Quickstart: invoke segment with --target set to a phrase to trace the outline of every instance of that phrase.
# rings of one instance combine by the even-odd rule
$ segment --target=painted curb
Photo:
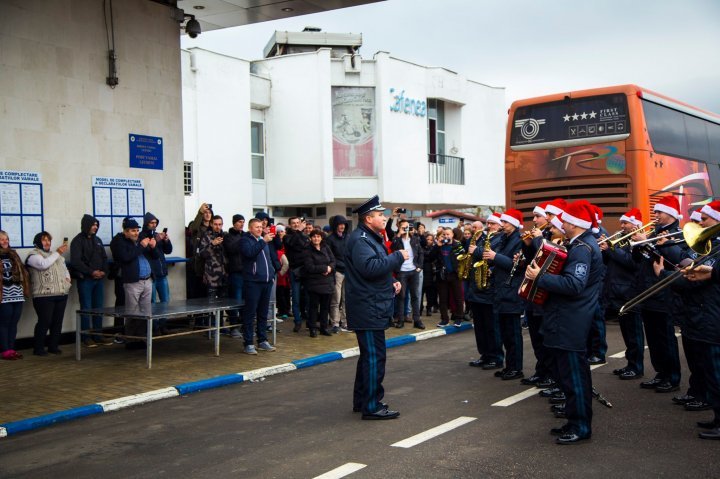
[[[92,404],[31,418],[0,424],[0,438],[92,415],[105,413],[164,399],[244,382],[250,382],[262,378],[353,357],[359,356],[359,347],[326,353],[281,364],[238,373],[229,374],[201,380],[184,383],[169,387]],[[386,339],[386,347],[390,348],[473,329],[472,323],[464,323],[459,327],[449,326]]]

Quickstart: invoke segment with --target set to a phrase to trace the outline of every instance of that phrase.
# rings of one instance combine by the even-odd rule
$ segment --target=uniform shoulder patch
[[[588,270],[588,265],[584,263],[578,263],[575,268],[574,276],[580,279],[584,278],[587,274]]]

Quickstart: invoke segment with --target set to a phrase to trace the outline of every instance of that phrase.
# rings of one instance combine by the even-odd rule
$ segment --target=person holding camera
[[[214,215],[211,220],[211,227],[201,239],[199,247],[199,255],[204,260],[203,281],[207,288],[207,297],[212,299],[226,296],[227,276],[227,259],[223,245],[225,237],[223,229],[223,218],[218,215]]]
[[[410,234],[410,225],[407,219],[401,219],[398,224],[399,228],[391,246],[391,252],[402,250],[408,251],[408,257],[397,272],[397,279],[401,284],[401,289],[395,300],[395,328],[404,328],[404,322],[405,296],[410,293],[412,308],[412,318],[414,327],[420,329],[426,329],[420,318],[420,298],[418,294],[420,290],[420,275],[423,265],[423,251],[418,237]]]
[[[304,234],[305,220],[303,217],[290,217],[288,221],[289,227],[283,240],[286,255],[289,262],[292,308],[294,324],[293,331],[297,333],[301,330],[303,318],[308,301],[306,297],[307,294],[303,286],[302,279],[302,269],[304,261],[304,256],[308,250],[310,242],[308,236]]]
[[[454,239],[454,231],[450,228],[444,228],[438,239],[439,250],[438,257],[438,270],[437,287],[439,297],[441,320],[437,327],[449,326],[451,318],[455,327],[460,327],[463,320],[464,305],[462,283],[457,273],[458,267],[457,256],[465,252],[460,242]],[[451,317],[447,314],[450,309]]]

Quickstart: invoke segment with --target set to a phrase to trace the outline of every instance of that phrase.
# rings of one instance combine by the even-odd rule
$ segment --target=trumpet
[[[684,240],[690,248],[702,257],[687,267],[692,270],[714,258],[720,255],[720,251],[716,251],[710,254],[712,247],[711,239],[720,234],[720,223],[706,228],[694,223],[687,223],[683,228],[682,232]],[[678,279],[683,276],[683,270],[679,269],[638,295],[620,308],[619,315],[626,314],[628,311],[664,289]]]
[[[637,246],[654,243],[662,239],[666,239],[685,234],[684,228],[683,231],[679,231],[665,235],[656,236],[644,240],[636,241],[629,241],[629,245],[631,249]],[[675,244],[683,240],[677,240],[671,244]]]
[[[646,229],[654,226],[657,221],[653,220],[644,225],[641,226],[631,232],[620,237],[615,239],[606,238],[606,239],[597,243],[600,244],[605,241],[607,241],[610,243],[610,247],[613,248],[618,244],[634,235],[643,231]],[[613,236],[618,233],[615,233]]]

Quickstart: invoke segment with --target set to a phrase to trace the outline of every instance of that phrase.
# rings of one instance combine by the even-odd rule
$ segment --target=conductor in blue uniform
[[[346,311],[348,327],[356,333],[360,354],[357,365],[353,397],[353,412],[362,412],[362,419],[367,420],[393,419],[399,416],[399,411],[389,410],[387,404],[383,403],[384,390],[382,384],[384,378],[386,357],[385,330],[390,327],[394,311],[394,297],[400,290],[401,284],[393,279],[392,272],[399,269],[401,265],[409,256],[407,251],[401,249],[389,255],[385,247],[383,234],[387,221],[384,212],[385,208],[380,203],[377,194],[352,212],[358,214],[358,228],[353,231],[347,240],[345,290],[346,296]]]
[[[538,275],[540,269],[533,261],[526,270],[525,277],[537,281],[538,287],[549,292],[548,298],[544,305],[544,344],[554,360],[555,368],[553,375],[567,398],[565,410],[568,421],[563,427],[551,429],[551,433],[558,436],[557,444],[573,444],[591,437],[592,402],[592,384],[586,350],[586,344],[597,305],[602,282],[602,257],[596,240],[590,230],[596,223],[595,215],[588,202],[581,200],[568,205],[560,217],[567,236],[570,240],[567,246],[567,258],[560,273]]]

